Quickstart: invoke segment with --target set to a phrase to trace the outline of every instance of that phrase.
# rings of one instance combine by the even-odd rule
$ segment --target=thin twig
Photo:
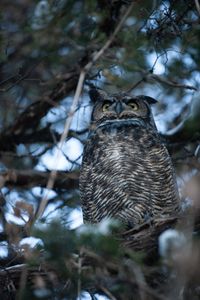
[[[53,188],[57,173],[56,167],[60,159],[64,142],[66,139],[68,135],[72,119],[77,107],[86,75],[98,59],[102,56],[106,49],[108,49],[112,43],[115,37],[120,30],[124,22],[131,11],[133,7],[133,2],[128,8],[127,10],[120,21],[118,25],[109,39],[99,51],[93,56],[92,60],[87,63],[81,72],[79,78],[73,101],[70,110],[68,117],[66,120],[63,133],[62,134],[56,150],[55,161],[56,166],[55,166],[54,170],[51,171],[46,187],[48,190],[44,197],[42,199],[36,215],[36,219],[38,219],[42,216],[47,205],[49,200],[48,197],[51,189]]]
[[[132,9],[134,4],[132,3],[127,10],[120,21],[118,25],[111,36],[102,48],[95,54],[93,58],[84,68],[86,72],[88,72],[96,61],[101,57],[107,48],[109,48],[115,37],[120,30],[124,22],[130,13]]]
[[[0,81],[0,85],[3,84],[4,84],[15,78],[16,78],[16,81],[8,87],[6,88],[0,89],[0,92],[7,92],[22,81],[27,78],[38,65],[41,61],[41,60],[36,63],[23,75],[18,74],[10,77],[7,79],[1,82]]]
[[[141,79],[135,83],[130,87],[129,88],[127,91],[127,93],[129,93],[137,87],[143,82],[146,80],[143,78]]]
[[[103,286],[99,286],[99,287],[102,291],[103,292],[112,300],[117,300],[117,298],[113,296],[109,290],[105,287]]]
[[[193,86],[189,85],[181,84],[176,82],[170,81],[158,75],[154,74],[148,74],[148,77],[153,79],[161,83],[163,83],[173,87],[179,88],[183,88],[192,90],[197,91],[197,88]]]
[[[165,78],[156,74],[154,74],[148,71],[140,70],[138,71],[142,73],[142,78],[137,82],[132,85],[127,91],[128,92],[130,92],[143,82],[148,81],[150,79],[152,79],[160,83],[165,84],[172,87],[176,88],[180,88],[192,90],[196,91],[199,90],[195,87],[191,85],[182,84],[180,83],[168,80]]]
[[[195,0],[195,3],[197,11],[200,17],[200,5],[198,0]]]

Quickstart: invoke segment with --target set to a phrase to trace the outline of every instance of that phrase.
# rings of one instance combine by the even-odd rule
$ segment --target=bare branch
[[[182,84],[174,81],[168,80],[160,75],[154,74],[148,70],[148,71],[141,69],[143,70],[139,69],[141,70],[136,70],[136,72],[140,72],[142,74],[142,78],[132,85],[128,90],[128,92],[132,91],[134,89],[143,82],[145,81],[149,81],[153,79],[154,80],[162,84],[163,84],[176,88],[188,89],[191,90],[197,91],[199,90],[195,87],[191,85]]]
[[[183,88],[192,90],[197,91],[198,89],[193,86],[182,84],[178,83],[174,81],[170,81],[158,75],[154,74],[148,74],[148,77],[153,79],[161,83],[163,83],[176,88]]]
[[[50,172],[45,172],[33,170],[16,170],[12,169],[14,170],[9,170],[1,172],[0,173],[0,188],[5,187],[14,188],[12,187],[25,188],[31,188],[36,186],[45,187],[47,181],[49,177]],[[54,187],[57,188],[68,190],[70,190],[78,188],[78,184],[79,172],[70,172],[68,173],[64,171],[58,171],[57,174]]]
[[[195,0],[195,3],[197,11],[200,17],[200,5],[198,0]]]
[[[23,132],[22,131],[20,135],[16,135],[9,131],[2,132],[0,135],[0,154],[2,154],[1,151],[12,151],[13,147],[22,143],[27,144],[48,143],[48,144],[55,143],[55,140],[59,140],[60,136],[57,132],[51,129],[50,129],[48,125],[47,127],[37,130],[33,128],[32,132]],[[70,130],[67,138],[74,137],[77,139],[80,139],[80,135],[86,133],[88,129],[87,128],[79,131]],[[14,154],[12,155],[16,156],[18,155]]]
[[[161,232],[162,232],[168,228],[173,227],[176,225],[178,219],[177,215],[173,217],[167,218],[154,220],[145,223],[140,226],[131,229],[122,233],[122,237],[123,243],[125,246],[135,250],[136,251],[145,251],[146,255],[149,257],[153,254],[154,254],[154,258],[155,260],[158,245],[157,244],[157,239]]]
[[[46,115],[46,114],[51,107],[53,107],[53,102],[57,102],[61,100],[73,90],[74,90],[77,83],[78,71],[74,71],[67,74],[65,80],[61,81],[55,89],[47,96],[45,96],[38,101],[32,104],[25,109],[19,116],[13,125],[4,130],[3,134],[1,135],[14,136],[24,135],[29,129],[37,128],[41,118]]]

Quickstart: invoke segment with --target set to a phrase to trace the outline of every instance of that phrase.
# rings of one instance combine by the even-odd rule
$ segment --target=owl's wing
[[[90,142],[85,145],[85,146],[82,164],[80,175],[79,184],[80,192],[81,206],[82,204],[83,219],[84,223],[87,222],[94,222],[93,219],[93,212],[95,208],[94,209],[93,196],[94,192],[93,175],[93,169],[90,162],[89,162],[88,158],[91,154],[91,149]]]

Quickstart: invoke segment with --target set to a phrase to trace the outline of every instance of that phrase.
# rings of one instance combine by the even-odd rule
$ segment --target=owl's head
[[[132,125],[148,127],[156,128],[151,110],[151,105],[156,103],[157,101],[150,97],[141,95],[139,96],[133,96],[129,94],[125,93],[111,94],[107,94],[106,92],[99,89],[92,89],[89,94],[91,99],[94,104],[92,115],[92,123],[99,127],[107,126],[117,124],[117,126],[124,125]]]

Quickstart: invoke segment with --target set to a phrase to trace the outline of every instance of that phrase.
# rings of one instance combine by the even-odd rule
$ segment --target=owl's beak
[[[121,102],[117,102],[115,106],[115,111],[119,116],[120,114],[123,110],[123,106]]]

